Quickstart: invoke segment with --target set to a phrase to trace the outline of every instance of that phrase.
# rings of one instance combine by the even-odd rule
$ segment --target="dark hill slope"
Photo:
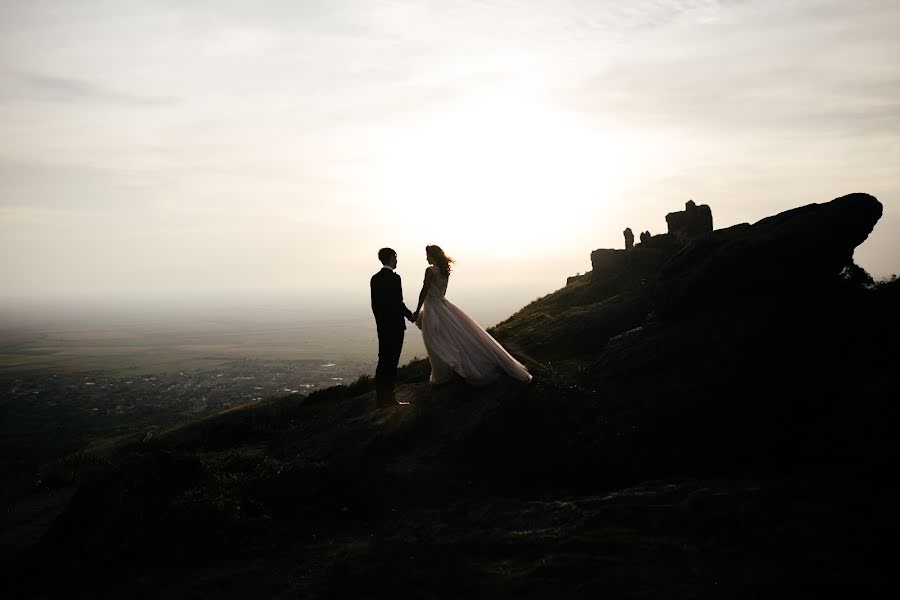
[[[230,411],[132,444],[81,468],[81,483],[71,503],[39,545],[12,565],[29,593],[99,597],[173,596],[178,597],[598,597],[731,597],[814,596],[838,589],[853,595],[887,580],[898,528],[891,477],[900,456],[897,434],[897,281],[870,286],[852,263],[853,251],[880,218],[881,204],[869,195],[857,194],[740,226],[706,233],[685,243],[662,235],[626,251],[595,251],[594,271],[526,307],[493,330],[530,365],[536,378],[529,387],[506,382],[479,390],[457,384],[429,390],[426,363],[405,366],[400,392],[412,405],[376,411],[367,380],[321,392],[301,402],[289,397]]]

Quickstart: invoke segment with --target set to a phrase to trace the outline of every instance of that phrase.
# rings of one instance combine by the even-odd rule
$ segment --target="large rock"
[[[662,314],[714,308],[716,304],[743,300],[749,301],[758,296],[808,295],[821,290],[824,286],[837,280],[843,268],[851,264],[854,249],[865,240],[882,215],[882,204],[870,194],[857,193],[838,198],[823,204],[812,204],[778,214],[751,225],[744,224],[700,235],[677,254],[663,267],[659,284],[660,296],[658,312]]]
[[[618,273],[622,270],[625,264],[626,254],[626,250],[610,249],[599,249],[592,251],[590,256],[592,267],[592,277],[599,278]]]
[[[698,206],[691,200],[686,203],[685,210],[667,214],[666,218],[669,234],[673,235],[685,240],[693,238],[713,230],[713,222],[711,208],[707,205],[702,205]]]
[[[592,283],[596,285],[603,285],[618,289],[631,282],[637,282],[654,275],[671,254],[657,248],[649,248],[637,246],[627,251],[623,250],[599,249],[591,252],[592,270],[590,274]]]

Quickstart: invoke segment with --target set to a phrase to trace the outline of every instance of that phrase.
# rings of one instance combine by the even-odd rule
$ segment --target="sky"
[[[422,277],[425,244],[439,244],[458,261],[448,296],[507,313],[564,285],[566,276],[589,270],[591,249],[623,246],[622,229],[665,233],[665,215],[690,200],[711,205],[716,227],[754,221],[781,211],[859,191],[872,193],[885,205],[885,215],[855,259],[877,278],[900,272],[900,177],[900,4],[894,0],[619,0],[328,1],[1,0],[0,20],[0,301],[89,302],[164,299],[227,302],[229,298],[302,298],[321,306],[365,305],[378,247],[395,247],[408,303],[412,304]]]

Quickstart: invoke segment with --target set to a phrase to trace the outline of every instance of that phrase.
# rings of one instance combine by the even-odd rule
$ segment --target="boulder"
[[[598,249],[591,252],[592,277],[596,279],[621,272],[625,262],[625,250],[611,249]]]
[[[686,203],[685,210],[667,214],[666,219],[668,226],[668,232],[673,235],[683,239],[690,239],[713,230],[713,222],[711,208],[707,205],[702,205],[698,206],[691,200]]]

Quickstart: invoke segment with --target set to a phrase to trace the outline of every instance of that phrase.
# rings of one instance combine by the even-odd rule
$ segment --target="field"
[[[111,375],[138,375],[215,368],[238,359],[280,360],[363,361],[374,362],[377,358],[377,342],[371,318],[343,319],[334,319],[315,322],[253,323],[205,321],[176,322],[145,319],[111,324],[100,322],[52,322],[36,325],[8,326],[0,332],[0,374],[41,371],[102,371]],[[407,337],[402,362],[425,354],[418,330],[411,329]]]

